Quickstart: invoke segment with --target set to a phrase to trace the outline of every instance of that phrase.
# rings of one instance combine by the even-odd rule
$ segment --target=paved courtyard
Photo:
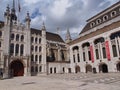
[[[98,74],[90,74],[92,73],[88,74],[81,73],[77,74],[57,74],[45,76],[45,75],[29,77],[17,77],[10,79],[0,80],[0,90],[120,90],[120,73],[114,73]]]

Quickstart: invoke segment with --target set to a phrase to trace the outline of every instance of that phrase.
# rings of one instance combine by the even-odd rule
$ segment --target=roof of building
[[[87,32],[87,31],[91,30],[93,28],[100,25],[120,15],[119,10],[120,9],[120,5],[119,4],[120,4],[120,1],[114,4],[108,8],[106,9],[96,15],[87,20],[87,23],[84,28],[82,29],[82,31],[80,32],[80,34]],[[102,21],[101,21],[102,22],[92,27],[90,25],[93,22],[96,23],[96,20],[101,19]],[[110,13],[111,13],[111,11],[114,11],[114,10],[117,11],[117,13],[115,17],[110,17]],[[108,20],[105,21],[103,21],[103,18],[105,15],[108,15]],[[118,7],[115,7],[116,5],[119,5]],[[114,6],[115,8],[113,8]],[[112,8],[113,8],[113,9]],[[110,9],[111,9],[111,10]]]
[[[64,41],[60,36],[60,35],[54,33],[48,32],[46,32],[46,39],[51,41],[60,42],[64,43]],[[38,34],[38,32],[41,36],[41,30],[36,29],[32,28],[31,29],[31,34],[35,33]]]

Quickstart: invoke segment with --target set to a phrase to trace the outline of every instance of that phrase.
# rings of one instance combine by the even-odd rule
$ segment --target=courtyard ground
[[[46,76],[46,75],[27,77],[15,77],[11,79],[0,80],[0,90],[120,90],[120,73],[112,73],[98,74],[94,74],[88,73],[90,74],[81,73],[77,73],[79,74],[55,74]]]

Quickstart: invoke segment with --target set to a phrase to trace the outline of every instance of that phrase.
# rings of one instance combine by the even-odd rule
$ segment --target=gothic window
[[[21,41],[24,41],[24,36],[22,34],[21,39]]]
[[[31,43],[33,43],[34,42],[34,38],[32,36],[31,38]]]
[[[41,64],[41,54],[39,57],[39,61]]]
[[[0,31],[0,39],[2,36],[2,31]]]
[[[24,45],[21,45],[20,48],[20,54],[22,57],[24,50]]]
[[[98,49],[95,50],[96,54],[96,59],[99,59],[99,54]]]
[[[113,55],[113,57],[117,57],[117,52],[116,45],[112,45]]]
[[[13,55],[14,51],[14,44],[11,44],[10,47],[10,54]]]
[[[41,52],[41,45],[39,48],[39,52]]]
[[[31,55],[31,61],[34,61],[34,55]]]
[[[105,47],[102,48],[103,54],[103,58],[106,58],[106,51]]]
[[[14,40],[14,34],[11,34],[11,40]]]
[[[36,53],[38,49],[38,48],[36,45],[35,50]]]
[[[41,42],[41,38],[39,38],[39,45]]]
[[[91,53],[92,52],[88,51],[89,60],[91,61]]]
[[[17,56],[19,52],[19,44],[16,44],[16,47],[15,50]]]
[[[80,62],[80,58],[79,54],[77,54],[78,60],[78,62]]]
[[[16,37],[16,41],[19,41],[19,35],[17,33]]]
[[[39,67],[39,72],[43,71],[42,70],[42,66]]]
[[[83,60],[86,61],[85,54],[85,52],[83,52]]]
[[[36,36],[35,41],[36,44],[38,40]]]
[[[32,44],[31,49],[31,51],[34,51],[34,46]]]
[[[37,54],[36,56],[35,54],[35,60],[37,63],[38,58]]]

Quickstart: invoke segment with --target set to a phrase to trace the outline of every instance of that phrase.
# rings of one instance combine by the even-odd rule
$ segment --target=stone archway
[[[117,71],[120,72],[120,63],[119,61],[116,65]]]
[[[75,73],[79,73],[80,71],[80,66],[76,65],[78,66],[75,66]]]
[[[92,72],[92,66],[89,64],[87,64],[86,67],[86,73],[91,72]]]
[[[23,76],[24,74],[24,66],[22,62],[18,60],[11,62],[10,67],[11,68],[9,68],[12,76]]]
[[[106,73],[108,73],[108,68],[107,64],[103,63],[99,65],[99,72]]]

